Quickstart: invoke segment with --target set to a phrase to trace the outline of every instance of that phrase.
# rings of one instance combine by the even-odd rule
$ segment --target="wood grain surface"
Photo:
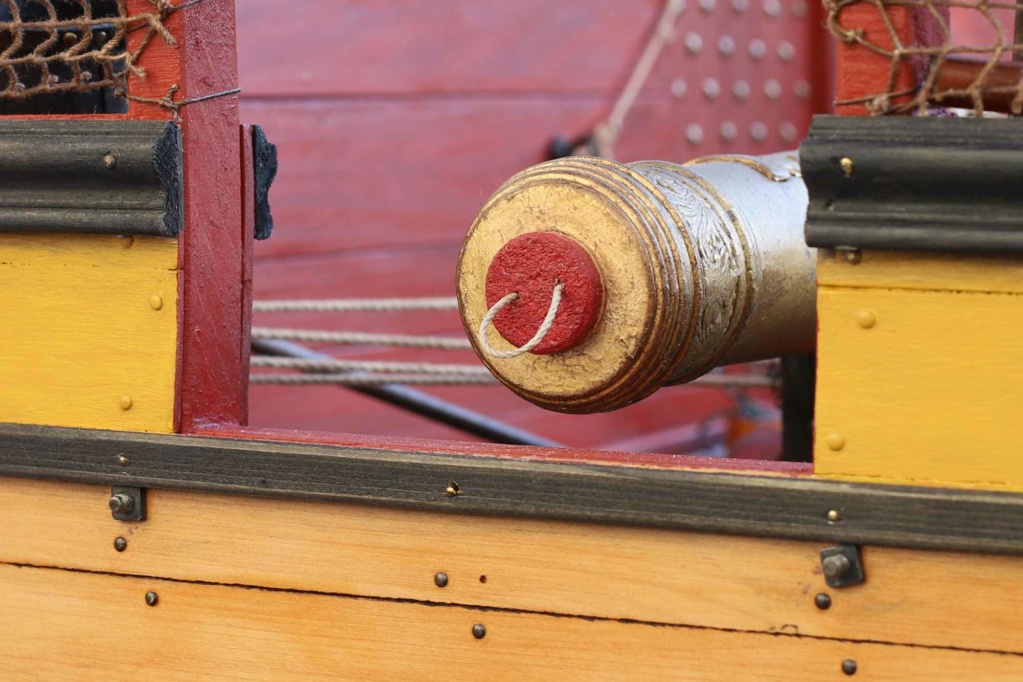
[[[887,681],[917,679],[957,681],[969,676],[994,682],[1016,680],[1023,674],[1023,656],[684,628],[433,605],[132,578],[0,565],[0,671],[7,680],[107,680],[123,671],[163,680],[279,680],[284,679],[433,680],[454,675],[471,679],[519,680],[668,679],[731,680],[744,679],[811,681],[846,679],[841,667],[844,660],[855,660],[860,678]],[[143,597],[152,590],[160,601],[152,608]],[[111,636],[110,619],[99,614],[114,614],[118,636]],[[471,634],[476,624],[485,627],[485,637],[477,639]]]
[[[171,238],[87,235],[30,235],[0,234],[0,346],[4,350],[0,370],[0,421],[169,433],[173,430],[175,397],[175,364],[178,335],[177,292],[177,240]]]
[[[821,573],[819,551],[827,544],[515,519],[449,515],[343,505],[156,490],[148,491],[149,520],[129,525],[112,519],[105,505],[109,487],[0,478],[0,518],[10,530],[0,551],[0,562],[210,583],[551,613],[583,617],[652,622],[763,633],[1022,653],[1023,597],[1014,587],[1023,577],[1023,558],[956,554],[869,547],[863,553],[867,582],[857,587],[828,589]],[[829,593],[833,606],[824,612],[813,605],[816,594]],[[970,599],[944,599],[968,582]],[[35,514],[34,500],[49,500],[47,515]],[[128,539],[127,549],[119,554],[112,545],[116,536]],[[444,589],[435,585],[435,573],[444,571],[449,581]]]
[[[824,287],[819,290],[818,306],[820,326],[816,424],[815,473],[820,476],[838,479],[995,490],[1023,491],[1023,460],[1017,455],[1020,432],[1018,408],[1023,372],[1017,360],[1023,347],[1016,321],[1023,318],[1023,296],[1013,293]]]

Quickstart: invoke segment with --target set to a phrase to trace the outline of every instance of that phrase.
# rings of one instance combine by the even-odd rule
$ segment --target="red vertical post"
[[[129,78],[129,92],[133,98],[170,99],[178,103],[178,108],[131,100],[129,118],[176,119],[182,130],[184,157],[184,226],[179,238],[179,345],[176,430],[187,433],[209,424],[238,424],[244,422],[247,362],[242,352],[244,327],[243,304],[244,296],[241,149],[237,94],[227,94],[238,88],[234,0],[203,0],[168,14],[163,22],[178,44],[172,45],[159,36],[153,37],[138,63],[146,72],[145,78]],[[127,0],[130,15],[157,12],[152,0]],[[145,37],[145,28],[129,35],[129,50]]]

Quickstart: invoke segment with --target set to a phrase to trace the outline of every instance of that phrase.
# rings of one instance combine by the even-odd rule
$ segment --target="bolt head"
[[[862,252],[857,249],[851,250],[844,250],[844,259],[850,264],[855,265],[859,264],[862,260]]]
[[[814,602],[816,607],[821,610],[827,610],[831,607],[832,601],[831,596],[825,593],[820,593],[815,596]]]
[[[843,673],[850,676],[856,674],[858,667],[856,661],[852,659],[847,659],[843,661],[841,668]]]
[[[117,460],[119,465],[123,467],[129,466],[130,462],[129,457],[122,455],[117,458]]]
[[[850,177],[853,175],[855,167],[854,161],[850,157],[845,157],[840,160],[840,165],[843,172],[846,177]]]
[[[110,510],[115,513],[124,514],[130,513],[134,508],[134,501],[131,496],[123,494],[117,494],[110,497],[109,502]]]
[[[848,573],[852,566],[850,560],[844,555],[837,554],[825,558],[822,562],[822,567],[825,577],[831,580],[834,580],[842,577]]]
[[[117,158],[113,154],[108,152],[103,158],[105,166],[109,169],[114,169],[117,164]]]
[[[151,606],[156,606],[159,600],[157,593],[150,591],[145,594],[145,601],[147,605]]]
[[[477,639],[483,639],[486,635],[486,627],[482,624],[475,624],[472,629],[473,636]]]
[[[868,310],[861,310],[855,315],[860,326],[865,329],[870,329],[874,327],[877,321],[874,313]]]
[[[435,584],[439,587],[442,588],[446,587],[448,583],[448,577],[446,573],[442,572],[439,572],[435,575],[434,580]]]
[[[114,542],[114,547],[117,552],[124,552],[126,549],[128,544],[126,539],[122,537],[117,537]]]
[[[827,518],[830,523],[835,523],[841,520],[841,515],[839,511],[835,510],[829,510],[827,514]]]
[[[837,433],[830,433],[827,438],[827,444],[829,449],[833,451],[839,451],[843,449],[846,443],[845,437]]]

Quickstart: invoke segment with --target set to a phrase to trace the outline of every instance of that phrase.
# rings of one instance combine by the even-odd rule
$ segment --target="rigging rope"
[[[445,337],[353,332],[342,332],[254,327],[251,333],[252,338],[291,340],[318,343],[393,346],[447,350],[471,350],[472,346],[468,339]]]
[[[305,300],[276,300],[258,301],[253,303],[253,313],[294,312],[391,312],[415,310],[458,310],[458,302],[456,297],[437,297],[431,298],[349,299]]]
[[[476,376],[491,376],[489,370],[482,366],[434,363],[418,362],[396,362],[353,360],[315,360],[269,356],[253,356],[250,363],[254,367],[264,367],[282,369],[292,369],[310,372],[326,372],[335,373],[351,371],[389,373],[404,373]]]

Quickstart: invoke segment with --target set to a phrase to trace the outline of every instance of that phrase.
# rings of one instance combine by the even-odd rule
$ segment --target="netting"
[[[1023,110],[1023,69],[1010,59],[1023,57],[1023,37],[1013,23],[1023,8],[1023,4],[983,0],[823,0],[827,15],[827,26],[834,37],[843,43],[858,46],[889,61],[888,80],[884,88],[855,99],[839,101],[838,105],[862,104],[873,114],[905,113],[932,114],[935,106],[971,108],[980,116],[986,109],[1020,114]],[[953,30],[964,23],[972,30]]]
[[[0,99],[26,99],[41,95],[74,92],[79,93],[109,88],[118,96],[126,98],[128,77],[145,77],[144,71],[138,64],[139,58],[155,37],[172,46],[177,42],[164,25],[164,19],[177,8],[167,0],[150,0],[152,11],[130,14],[125,0],[0,0]],[[136,31],[143,31],[140,39],[129,44],[128,35]]]

